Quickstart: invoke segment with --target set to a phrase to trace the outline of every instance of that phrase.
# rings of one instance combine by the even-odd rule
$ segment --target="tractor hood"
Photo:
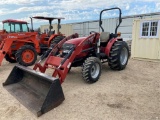
[[[65,43],[70,44],[74,44],[76,46],[80,43],[82,43],[80,42],[88,37],[79,37],[81,38],[77,38],[66,41]]]

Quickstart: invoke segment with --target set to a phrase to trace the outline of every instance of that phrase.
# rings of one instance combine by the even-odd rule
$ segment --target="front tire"
[[[90,57],[86,59],[83,65],[82,70],[82,76],[86,82],[90,83],[94,83],[94,82],[98,81],[99,78],[101,74],[101,62],[98,58],[94,57]]]
[[[17,62],[15,58],[9,56],[11,55],[7,54],[5,56],[6,61],[10,62],[11,63],[16,63]]]
[[[116,41],[113,45],[111,49],[109,59],[108,58],[108,63],[111,69],[116,70],[121,70],[125,69],[126,66],[128,62],[129,56],[129,49],[127,43],[124,41]]]
[[[36,62],[37,58],[37,51],[36,53],[35,48],[29,45],[25,45],[23,46],[18,50],[17,51],[16,56],[15,54],[17,62],[21,65],[26,66],[30,66],[34,64]]]

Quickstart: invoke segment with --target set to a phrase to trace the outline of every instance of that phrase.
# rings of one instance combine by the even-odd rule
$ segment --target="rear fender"
[[[111,48],[116,41],[122,41],[122,39],[112,38],[108,43],[105,49],[105,53],[109,58],[109,55]]]
[[[49,41],[58,36],[60,36],[58,34],[54,34],[50,36]]]
[[[39,42],[31,38],[27,39],[23,39],[19,40],[18,38],[18,40],[14,40],[11,46],[12,46],[11,51],[16,50],[17,50],[23,46],[25,45],[29,45],[34,47],[37,53],[40,53],[40,49]]]
[[[54,34],[52,35],[51,35],[48,41],[48,45],[50,46],[51,41],[56,37],[61,35],[57,34]]]

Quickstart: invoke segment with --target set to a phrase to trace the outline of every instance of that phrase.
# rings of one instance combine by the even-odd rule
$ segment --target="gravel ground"
[[[81,68],[73,68],[62,85],[65,97],[65,101],[61,105],[47,113],[38,118],[28,110],[22,105],[11,95],[1,86],[0,87],[0,120],[37,120],[35,119],[44,120],[105,120],[160,120],[160,72],[160,63],[156,62],[150,62],[134,60],[130,59],[128,65],[126,69],[122,71],[111,71],[106,63],[103,66],[102,74],[98,82],[94,84],[88,84],[84,82],[81,76]],[[10,64],[4,61],[3,64],[0,68],[1,78],[0,84],[4,82],[15,64]],[[48,73],[52,73],[49,70]]]

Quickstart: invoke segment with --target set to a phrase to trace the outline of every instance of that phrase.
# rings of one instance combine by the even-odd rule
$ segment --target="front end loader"
[[[53,79],[52,81],[58,80],[61,85],[64,81],[68,73],[72,67],[82,67],[82,76],[85,81],[89,83],[94,83],[98,81],[101,75],[102,67],[102,63],[108,62],[109,67],[114,70],[121,70],[125,69],[128,62],[129,56],[129,51],[128,46],[119,35],[117,32],[119,26],[122,21],[121,16],[121,9],[116,7],[116,8],[105,9],[100,12],[100,18],[99,23],[101,30],[102,28],[102,33],[92,31],[88,37],[79,37],[76,34],[64,39],[58,44],[53,47],[45,61],[42,65],[40,60],[33,68],[33,70],[31,69],[19,66],[15,66],[10,75],[4,84],[4,87],[20,101],[23,105],[32,106],[32,104],[34,108],[34,101],[36,101],[35,97],[41,98],[39,95],[43,96],[43,94],[39,92],[46,90],[41,86],[46,86],[47,82],[52,80],[48,80],[48,76],[46,70],[50,68],[54,72],[50,75]],[[104,32],[102,25],[102,21],[101,19],[103,11],[114,10],[119,10],[119,23],[116,28],[114,33]],[[63,92],[59,92],[59,89],[61,89],[61,86],[57,85],[52,89],[58,93],[53,97],[59,98],[55,101],[49,98],[48,107],[51,102],[57,103],[58,101],[63,99]],[[26,90],[20,90],[21,93],[17,92],[13,93],[17,86],[18,83],[18,88],[21,89],[25,88]],[[21,79],[16,77],[15,78],[13,73],[18,74],[16,73],[21,73],[22,75]],[[28,99],[33,102],[28,102],[22,99],[26,99],[20,96],[29,96]],[[46,83],[40,81],[42,77],[43,78]],[[14,83],[9,85],[8,86],[7,82]],[[38,114],[37,108],[32,111],[36,111]],[[33,91],[27,93],[24,91]],[[42,109],[42,106],[37,107]],[[50,89],[53,86],[49,86]],[[62,96],[60,98],[56,96]],[[34,97],[29,98],[33,95]],[[19,83],[20,85],[22,87],[19,87]],[[42,114],[46,112],[41,112]],[[38,92],[38,96],[36,93]],[[48,94],[50,93],[45,92]],[[45,79],[46,76],[46,81]]]
[[[5,82],[3,84],[4,88],[12,95],[21,103],[32,112],[37,116],[40,116],[45,113],[61,104],[64,100],[65,99],[59,78],[53,77],[47,75],[42,72],[34,71],[40,66],[40,62],[47,56],[45,54],[49,55],[48,54],[49,51],[50,53],[49,57],[51,54],[50,50],[49,49],[43,56],[41,56],[41,60],[34,66],[34,70],[31,69],[20,65],[17,65],[15,66]],[[74,34],[67,37],[66,37],[56,45],[53,47],[52,52],[54,51],[58,51],[61,46],[62,46],[64,42],[70,39],[77,38],[78,36],[78,34]],[[48,59],[50,57],[46,58]]]
[[[37,116],[39,116],[56,107],[61,104],[64,100],[65,99],[64,96],[59,79],[51,77],[39,72],[37,72],[28,68],[21,66],[15,66],[9,76],[5,83],[3,83],[4,88],[12,95],[17,98],[17,100],[23,104],[25,106]]]

